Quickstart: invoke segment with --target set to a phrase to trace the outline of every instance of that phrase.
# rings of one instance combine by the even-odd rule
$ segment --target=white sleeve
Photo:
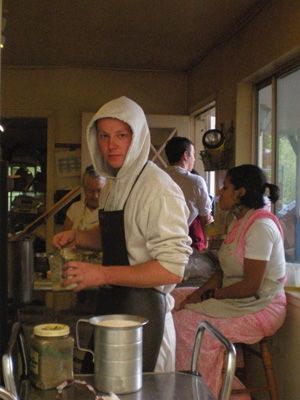
[[[269,219],[266,222],[263,217],[262,219],[255,220],[246,233],[245,238],[245,258],[261,260],[269,261],[271,256],[272,251],[274,244],[278,237],[279,232],[274,222]]]
[[[201,177],[199,176],[197,180],[198,186],[197,184],[197,189],[198,193],[196,194],[198,211],[200,216],[204,216],[210,214],[212,210],[212,202],[209,196],[207,186],[205,180]]]
[[[140,216],[138,224],[146,240],[146,246],[152,259],[156,259],[169,271],[179,276],[183,277],[185,268],[192,250],[190,246],[191,240],[188,234],[188,226],[187,224],[188,210],[184,199],[176,198],[176,196],[161,196],[154,199],[149,206],[144,208],[144,212]]]

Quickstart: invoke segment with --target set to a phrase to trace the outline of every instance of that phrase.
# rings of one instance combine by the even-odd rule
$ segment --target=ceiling
[[[5,40],[5,45],[1,55],[3,65],[11,66],[60,67],[171,71],[187,71],[194,67],[212,49],[231,35],[236,33],[271,0],[3,0],[3,17],[7,18],[3,33]]]

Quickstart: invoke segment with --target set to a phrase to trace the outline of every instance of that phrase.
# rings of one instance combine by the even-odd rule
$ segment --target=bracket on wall
[[[205,150],[200,151],[200,156],[204,165],[205,171],[213,171],[227,169],[229,168],[231,151],[232,147],[234,131],[233,120],[230,127],[224,135],[223,130],[223,123],[221,130],[213,129],[209,130],[203,134],[203,145]]]

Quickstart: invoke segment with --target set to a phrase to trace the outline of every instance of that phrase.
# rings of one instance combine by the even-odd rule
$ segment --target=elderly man
[[[100,193],[105,184],[106,180],[105,178],[100,176],[94,169],[92,165],[89,165],[85,170],[82,177],[82,185],[84,193],[84,198],[72,204],[67,211],[65,220],[63,226],[63,231],[74,229],[86,230],[98,225],[98,216]]]

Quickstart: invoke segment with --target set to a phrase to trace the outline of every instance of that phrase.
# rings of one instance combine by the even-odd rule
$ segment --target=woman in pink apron
[[[225,178],[223,187],[220,191],[219,205],[220,209],[233,212],[236,217],[229,228],[227,236],[219,252],[219,259],[221,267],[203,286],[190,294],[179,306],[180,310],[174,313],[174,319],[177,337],[176,360],[176,370],[189,370],[194,338],[199,323],[205,320],[210,322],[226,336],[231,341],[251,344],[257,342],[266,336],[273,335],[283,323],[286,315],[286,301],[284,289],[285,263],[282,229],[276,216],[265,209],[265,193],[268,189],[268,198],[274,204],[279,198],[279,190],[277,186],[268,183],[262,170],[254,165],[242,165],[229,170]],[[202,355],[199,361],[199,370],[213,392],[217,395],[221,385],[221,373],[223,362],[223,353],[221,347],[209,337],[204,337]]]

